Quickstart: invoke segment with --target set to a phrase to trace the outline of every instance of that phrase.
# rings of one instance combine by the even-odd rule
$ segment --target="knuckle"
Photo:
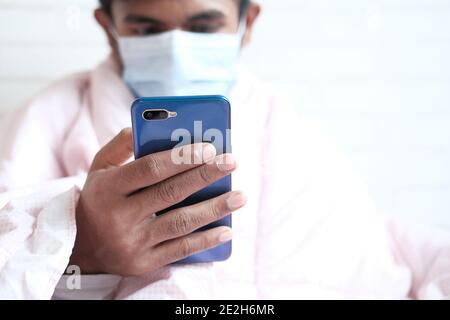
[[[179,242],[177,252],[177,258],[181,258],[186,257],[194,253],[194,249],[193,245],[191,241],[187,239],[181,239]]]
[[[181,201],[181,194],[178,187],[175,184],[171,183],[162,183],[156,188],[157,192],[158,198],[162,201],[168,204],[173,204],[177,203]]]
[[[190,230],[190,219],[184,214],[178,214],[176,215],[175,215],[169,227],[169,232],[171,232],[171,234],[185,234],[189,232]]]
[[[144,162],[145,166],[142,168],[144,172],[140,173],[146,175],[150,175],[154,178],[158,178],[162,176],[162,169],[161,165],[158,160],[156,160],[154,156],[149,156],[145,158]]]
[[[209,183],[213,180],[212,179],[211,175],[209,171],[209,167],[207,166],[203,166],[199,168],[198,173],[199,179],[204,183]]]
[[[207,249],[212,246],[213,242],[211,238],[209,236],[205,235],[204,235],[198,239],[199,245],[198,243],[199,249],[199,250],[203,250]]]
[[[152,156],[148,156],[134,162],[128,166],[124,166],[117,168],[120,170],[119,175],[121,180],[126,184],[132,184],[137,180],[141,180],[146,177],[151,177],[156,180],[161,179],[163,169],[160,163]]]
[[[220,204],[219,205],[219,201],[215,200],[216,201],[210,201],[209,204],[209,212],[212,217],[217,219],[221,218],[224,213]]]

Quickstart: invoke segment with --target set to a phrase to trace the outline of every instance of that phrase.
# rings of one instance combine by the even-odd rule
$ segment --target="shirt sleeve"
[[[290,299],[313,298],[406,298],[410,288],[410,271],[396,261],[390,247],[389,238],[382,220],[377,214],[374,206],[364,187],[352,170],[350,164],[328,139],[314,122],[300,117],[284,103],[275,104],[268,123],[267,152],[264,157],[264,186],[257,235],[256,271],[255,275],[259,298],[285,298]]]
[[[67,267],[75,240],[76,234],[75,209],[79,194],[79,188],[74,186],[80,183],[81,178],[67,178],[48,183],[44,183],[35,188],[31,187],[4,193],[0,195],[0,232],[0,299],[50,299],[61,276]]]
[[[58,154],[71,113],[59,103],[61,90],[46,90],[27,105],[3,117],[0,124],[0,298],[11,299],[49,299],[57,283],[67,266],[74,242],[76,230],[75,217],[75,205],[79,192],[78,186],[85,180],[78,178],[62,178],[64,175]],[[76,96],[79,92],[74,88],[72,95]],[[70,108],[72,114],[76,109]],[[68,116],[62,117],[63,112]]]

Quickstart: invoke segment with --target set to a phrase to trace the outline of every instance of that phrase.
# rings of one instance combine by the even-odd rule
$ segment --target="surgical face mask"
[[[123,65],[123,79],[137,97],[150,96],[207,95],[227,95],[236,81],[237,75],[237,64],[240,52],[243,32],[239,32],[235,34],[217,33],[206,34],[181,31],[176,30],[156,35],[136,37],[118,37],[118,43]]]

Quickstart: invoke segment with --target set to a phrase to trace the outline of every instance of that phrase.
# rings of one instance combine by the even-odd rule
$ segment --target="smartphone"
[[[229,101],[224,96],[183,96],[179,97],[162,97],[140,98],[134,101],[131,107],[135,158],[138,159],[147,155],[172,149],[180,146],[203,142],[212,143],[215,147],[218,155],[225,153],[231,153],[231,110]],[[191,205],[216,197],[231,191],[231,176],[227,176],[190,196],[183,201],[156,214],[158,215],[165,214],[174,209]],[[231,254],[232,246],[231,241],[183,259],[175,263],[182,264],[219,261],[227,260]],[[231,227],[231,214],[227,217],[203,227],[195,231],[200,231],[220,226],[226,226]]]

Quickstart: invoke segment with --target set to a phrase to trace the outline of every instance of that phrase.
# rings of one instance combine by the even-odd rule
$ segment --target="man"
[[[112,55],[93,71],[75,75],[58,82],[5,120],[1,127],[0,172],[1,205],[0,218],[0,298],[68,299],[73,298],[137,299],[256,298],[402,298],[449,294],[448,282],[440,282],[448,269],[448,255],[422,256],[419,245],[412,256],[405,250],[407,237],[402,244],[393,241],[406,234],[393,225],[387,229],[346,161],[307,119],[297,116],[286,101],[281,100],[238,65],[238,52],[250,42],[253,27],[260,11],[260,5],[244,0],[104,0],[94,14],[110,42]],[[182,151],[198,160],[199,165],[175,165],[166,151],[134,161],[128,160],[132,155],[129,108],[134,97],[153,95],[211,94],[229,95],[232,105],[233,155],[216,156],[214,148],[207,144],[185,147]],[[155,212],[172,206],[196,191],[231,173],[235,190],[216,199],[154,217]],[[173,266],[172,262],[227,241],[233,237],[233,255],[226,262]],[[233,231],[224,227],[193,233],[199,227],[221,218],[233,211]],[[448,238],[427,244],[426,253],[442,251]],[[72,272],[82,272],[80,284]],[[418,275],[416,268],[426,270]]]

